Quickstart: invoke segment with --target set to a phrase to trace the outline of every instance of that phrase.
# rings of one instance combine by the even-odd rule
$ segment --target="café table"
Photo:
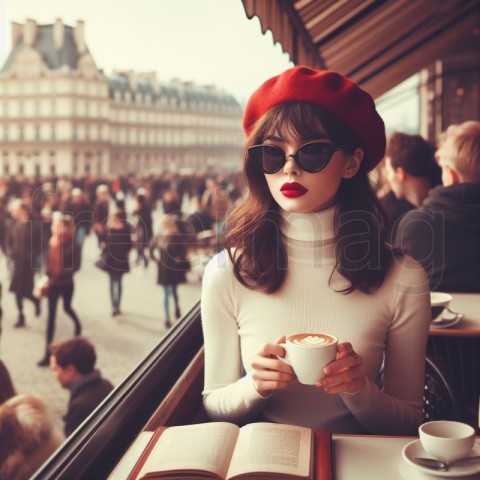
[[[480,388],[480,293],[452,293],[452,299],[449,308],[453,311],[463,314],[463,318],[456,325],[446,328],[438,328],[432,325],[430,331],[427,347],[427,354],[441,369],[449,380],[453,390],[457,397],[462,416],[460,420],[465,421],[473,426],[478,426],[478,419]]]
[[[437,475],[433,471],[431,475],[417,469],[405,461],[402,456],[402,449],[409,443],[417,439],[417,437],[360,436],[356,435],[333,435],[333,452],[334,480],[432,480],[444,478]],[[457,477],[456,478],[472,480],[480,478],[480,474]],[[480,443],[480,437],[477,437],[476,442]]]
[[[402,449],[409,443],[419,438],[417,437],[401,437],[357,435],[342,435],[332,435],[332,480],[434,480],[439,477],[434,472],[430,475],[418,470],[405,461],[402,456]],[[153,432],[142,432],[107,480],[126,480],[136,461],[145,447]],[[471,480],[480,478],[480,474],[457,477],[458,478]],[[480,442],[480,436],[475,442]]]
[[[444,328],[438,328],[433,325],[430,330],[430,336],[436,336],[459,337],[480,337],[480,293],[452,293],[452,300],[449,307],[451,310],[464,315],[461,321],[452,327]]]

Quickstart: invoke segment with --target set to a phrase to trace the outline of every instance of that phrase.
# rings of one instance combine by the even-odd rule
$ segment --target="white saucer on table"
[[[446,309],[437,317],[430,324],[436,328],[448,328],[458,324],[464,317],[464,315],[460,313],[450,311]]]
[[[402,453],[404,460],[418,470],[433,476],[442,477],[459,477],[473,475],[480,472],[480,461],[469,464],[459,465],[450,467],[448,471],[440,471],[421,466],[413,462],[413,457],[424,457],[429,458],[430,456],[423,448],[419,439],[417,439],[409,443],[403,448]],[[471,456],[480,455],[480,444],[475,443],[470,455]]]

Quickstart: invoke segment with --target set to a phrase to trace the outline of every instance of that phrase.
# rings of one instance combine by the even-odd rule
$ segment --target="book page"
[[[274,472],[280,474],[285,474],[309,477],[311,469],[312,443],[312,429],[287,425],[268,423],[257,423],[241,427],[236,447],[228,473],[227,478],[250,472]]]
[[[178,470],[184,471],[189,470],[201,470],[213,472],[224,479],[238,434],[239,429],[236,425],[222,422],[214,422],[201,424],[172,427],[168,428],[161,436],[151,452],[139,474],[138,479],[150,472],[158,472]]]

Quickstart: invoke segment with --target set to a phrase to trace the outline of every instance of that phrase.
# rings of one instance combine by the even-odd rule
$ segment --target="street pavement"
[[[134,266],[130,272],[124,275],[121,315],[112,318],[108,275],[93,265],[99,254],[95,235],[89,234],[84,244],[81,270],[74,276],[75,288],[72,304],[82,323],[82,335],[88,338],[95,346],[97,354],[96,368],[115,385],[119,384],[159,342],[165,333],[163,306],[163,287],[156,284],[157,266],[152,260],[148,266]],[[0,279],[3,289],[1,305],[3,309],[2,332],[0,339],[0,356],[9,370],[18,393],[32,393],[40,395],[46,400],[59,422],[67,407],[69,394],[56,380],[49,368],[37,366],[37,361],[44,355],[47,314],[47,302],[43,298],[41,316],[35,317],[33,304],[25,299],[26,328],[17,329],[13,326],[17,318],[17,310],[14,295],[8,291],[10,280],[5,258],[0,258]],[[187,312],[200,298],[201,285],[199,265],[188,274],[188,283],[179,286],[178,290],[182,314]],[[63,311],[61,299],[57,308],[56,328],[54,342],[69,338],[73,333],[73,322]],[[136,252],[132,251],[130,259],[135,260]],[[174,320],[172,300],[171,304],[172,320]]]

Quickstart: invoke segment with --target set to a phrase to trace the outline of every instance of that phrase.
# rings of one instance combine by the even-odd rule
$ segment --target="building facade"
[[[73,27],[65,25],[59,18],[52,25],[39,25],[33,20],[28,20],[23,24],[12,23],[12,49],[0,72],[0,173],[7,175],[42,176],[57,175],[104,175],[120,173],[154,173],[167,170],[202,170],[208,167],[238,168],[243,136],[241,126],[242,108],[233,96],[212,86],[201,86],[178,80],[160,82],[154,73],[117,72],[110,76],[105,75],[97,66],[85,42],[84,33],[84,22],[80,21]]]

